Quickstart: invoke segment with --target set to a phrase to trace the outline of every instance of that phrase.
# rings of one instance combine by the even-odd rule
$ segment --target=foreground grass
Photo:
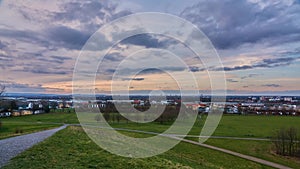
[[[29,150],[22,153],[13,159],[4,169],[17,168],[95,168],[112,168],[116,169],[147,168],[222,168],[268,168],[268,167],[229,155],[186,143],[181,143],[169,151],[161,155],[155,157],[140,159],[125,158],[111,154],[98,147],[83,131],[80,127],[69,127],[61,131],[60,131],[45,141],[33,147]]]
[[[242,115],[223,115],[223,116],[218,126],[213,135],[216,136],[240,137],[259,138],[270,138],[273,136],[275,131],[280,129],[284,127],[287,128],[291,127],[295,127],[300,129],[299,125],[300,123],[300,117],[284,116],[272,116]],[[143,124],[133,123],[118,123],[110,123],[113,127],[122,128],[141,130],[145,131],[162,132],[168,129],[173,123],[168,122],[163,124],[155,123],[147,123]],[[204,124],[206,117],[204,114],[201,119],[197,119],[193,127],[189,133],[189,135],[199,135]]]
[[[213,135],[218,136],[246,137],[259,138],[271,138],[275,131],[283,127],[299,127],[300,121],[300,117],[284,116],[267,116],[247,115],[249,116],[241,115],[223,115],[223,116],[216,130]],[[56,110],[56,112],[49,113],[45,114],[6,118],[0,120],[3,122],[3,128],[8,127],[5,128],[16,128],[15,124],[20,123],[20,128],[27,123],[38,123],[34,126],[49,124],[58,123],[74,124],[79,123],[75,112],[71,110],[68,109],[64,110]],[[160,133],[168,129],[173,123],[167,122],[162,124],[156,123],[158,122],[140,124],[142,123],[135,123],[123,121],[119,123],[110,121],[110,125],[114,127],[156,132]],[[200,120],[198,118],[189,134],[192,135],[199,135],[204,124],[206,117],[205,114]],[[8,126],[9,124],[13,124],[12,127]],[[101,121],[100,123],[94,122],[101,125]],[[14,131],[14,129],[10,130],[7,131]],[[96,114],[92,116],[96,116]]]
[[[13,121],[8,121],[10,122],[5,121],[2,123],[2,127],[0,129],[0,139],[2,139],[6,138],[20,135],[27,134],[44,130],[55,128],[61,125],[56,124],[46,124],[30,123],[22,122],[24,123]]]
[[[271,161],[294,168],[300,168],[300,158],[296,158],[280,156],[276,154],[273,150],[273,149],[272,145],[270,141],[263,141],[243,140],[239,140],[219,139],[210,139],[205,143],[207,144],[227,149],[241,153],[253,156],[270,161]]]
[[[220,136],[244,137],[271,138],[276,130],[280,129],[284,127],[288,128],[289,127],[296,127],[300,129],[299,127],[300,121],[300,117],[286,116],[270,116],[260,115],[262,116],[254,115],[224,115],[221,120],[218,126],[218,127],[213,135]],[[191,132],[196,134],[195,130]]]
[[[0,129],[0,139],[2,139],[14,136],[31,133],[39,131],[53,128],[61,126],[64,123],[72,124],[74,123],[78,123],[78,121],[75,113],[73,112],[58,110],[58,111],[50,113],[35,115],[20,116],[18,117],[1,118],[2,126]]]
[[[283,127],[299,127],[300,121],[300,117],[282,116],[256,116],[224,115],[222,118],[218,127],[214,134],[216,136],[248,137],[255,138],[270,138],[275,131]],[[59,112],[54,112],[45,114],[17,117],[1,119],[2,121],[2,127],[0,130],[0,139],[22,134],[43,130],[55,127],[57,127],[63,123],[72,124],[78,123],[76,113],[68,110],[65,111],[59,110]],[[236,140],[218,139],[210,139],[205,143],[213,145],[245,154],[250,155],[285,165],[295,168],[300,168],[299,159],[289,158],[276,155],[272,150],[272,143],[263,141]],[[156,123],[148,123],[144,124],[121,121],[119,123],[115,122],[110,122],[110,125],[116,128],[123,128],[139,130],[156,132],[160,133],[168,129],[172,124],[171,122],[162,124]],[[206,116],[202,116],[202,119],[198,119],[189,134],[192,135],[199,135],[205,121]],[[165,153],[174,158],[163,157],[163,159],[167,159],[181,163],[182,159],[186,156],[186,153],[178,155],[178,153],[172,154]],[[140,135],[132,133],[126,133],[122,132],[126,135],[137,137],[149,137],[149,135]],[[192,161],[194,160],[199,162],[190,166],[197,168],[203,164],[191,157]],[[214,157],[208,154],[202,160],[209,160]],[[64,146],[67,142],[55,140]],[[22,133],[16,133],[16,129],[22,129]],[[196,154],[190,153],[193,156],[199,157]],[[181,149],[177,145],[174,149]],[[184,144],[183,148],[189,145]],[[184,151],[190,150],[187,147]],[[177,155],[181,157],[179,161]],[[97,125],[101,125],[101,123],[96,123]],[[196,148],[193,146],[192,150]]]

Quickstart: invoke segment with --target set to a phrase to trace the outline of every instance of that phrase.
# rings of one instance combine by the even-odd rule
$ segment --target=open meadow
[[[144,159],[130,159],[117,156],[105,151],[96,145],[84,132],[79,126],[70,126],[66,129],[60,131],[45,141],[22,153],[13,159],[9,165],[3,168],[106,168],[203,168],[231,168],[235,166],[234,168],[269,168],[263,165],[220,152],[183,142],[173,148],[165,153],[158,156]],[[275,131],[283,127],[299,127],[300,121],[300,117],[284,116],[224,115],[217,129],[213,135],[221,138],[210,138],[204,143],[211,145],[274,162],[294,168],[299,168],[300,164],[300,159],[281,156],[274,153],[272,142],[266,140],[271,138]],[[74,124],[78,123],[76,115],[73,111],[63,111],[46,114],[7,118],[1,119],[2,123],[1,138],[14,136],[16,127],[22,128],[25,133],[52,128],[64,124]],[[146,123],[145,124],[122,121],[110,121],[110,125],[116,128],[130,129],[155,132],[159,133],[164,131],[173,124],[171,122],[162,124],[156,122]],[[204,115],[198,119],[186,139],[198,141],[198,137],[205,120],[206,116]],[[118,131],[124,134],[133,137],[150,137],[153,135],[132,132]],[[97,122],[96,125],[101,125],[101,122]]]
[[[1,118],[0,120],[2,124],[0,128],[0,139],[2,139],[6,138],[23,134],[26,134],[34,132],[48,129],[58,127],[65,123],[69,124],[78,123],[78,121],[76,115],[73,110],[69,109],[67,110],[57,110],[54,112],[43,114],[35,115],[21,116],[15,117]]]

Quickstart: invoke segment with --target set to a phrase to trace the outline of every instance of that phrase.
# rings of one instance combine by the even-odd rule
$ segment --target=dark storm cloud
[[[58,26],[56,27],[51,27],[46,29],[41,32],[36,32],[28,30],[16,30],[4,29],[0,29],[0,37],[4,37],[16,40],[27,43],[38,45],[47,48],[52,47],[56,48],[77,49],[81,49],[81,48],[89,37],[90,35],[86,33],[67,27],[63,26]]]
[[[3,49],[8,45],[4,44],[1,40],[0,42],[0,49]]]
[[[285,64],[290,64],[293,60],[294,62],[295,58],[288,57],[286,58],[282,58],[268,59],[263,59],[263,63],[266,64],[270,65]]]
[[[105,55],[103,63],[104,62],[106,61],[104,60],[113,61],[111,62],[120,61],[126,56],[124,56],[119,53],[115,52],[116,53],[110,53],[106,55]]]
[[[160,73],[164,73],[165,71],[170,72],[168,71],[173,72],[178,72],[183,71],[186,69],[183,67],[178,67],[174,66],[172,67],[165,67],[160,69],[154,68],[148,68],[140,72],[139,74],[151,74]]]
[[[82,30],[91,33],[93,33],[98,29],[104,24],[110,21],[118,18],[124,16],[131,14],[132,12],[125,10],[116,12],[117,4],[108,1],[104,1],[92,0],[90,1],[82,1],[66,3],[61,5],[61,11],[59,12],[53,13],[51,16],[54,21],[73,22],[77,22],[81,23]]]
[[[56,44],[65,48],[70,49],[75,49],[80,50],[86,42],[90,36],[98,30],[102,25],[111,21],[114,19],[131,14],[131,11],[116,11],[117,4],[114,4],[107,1],[99,1],[93,0],[91,1],[82,1],[66,3],[62,4],[60,12],[56,12],[51,15],[51,19],[55,22],[66,22],[64,23],[78,22],[80,23],[79,27],[76,29],[65,26],[58,26],[50,28],[44,31],[47,33],[47,37]],[[97,46],[89,45],[87,50],[102,50]],[[107,43],[107,47],[112,45],[103,37],[99,43]]]
[[[0,83],[3,84],[6,88],[21,89],[26,89],[30,88],[39,89],[44,89],[41,84],[32,84],[22,83],[18,83],[11,81],[5,81],[1,80]]]
[[[40,84],[34,84],[22,83],[18,83],[10,81],[0,81],[1,84],[5,84],[6,88],[10,88],[15,90],[18,91],[25,92],[23,91],[32,92],[43,92],[51,90],[59,91],[63,92],[65,90],[58,88],[44,87]]]
[[[39,74],[50,74],[61,75],[65,75],[69,73],[65,71],[59,71],[55,70],[49,71],[51,70],[31,70],[32,73]]]
[[[287,51],[279,53],[278,55],[285,56],[289,56],[287,57],[292,56],[296,56],[300,57],[300,47],[297,48],[292,51]]]
[[[44,53],[46,51],[42,50],[34,53],[32,52],[27,52],[21,53],[16,56],[16,58],[22,60],[22,59],[26,60],[30,60],[33,62],[37,61],[36,63],[37,65],[43,63],[41,64],[48,66],[46,67],[57,66],[58,64],[62,64],[66,62],[64,61],[71,60],[72,60],[72,57],[68,56],[52,55],[48,55]],[[24,63],[23,63],[22,65],[28,65]],[[30,65],[32,65],[31,63]]]
[[[231,79],[225,79],[229,82],[234,83],[239,82],[237,80]]]
[[[28,30],[18,30],[0,29],[0,37],[4,37],[16,40],[20,40],[19,41],[44,47],[50,50],[56,50],[60,48],[80,50],[86,42],[91,35],[92,34],[82,31],[78,30],[65,26],[53,26],[43,30],[40,32],[36,32]]]
[[[168,71],[173,72],[183,71],[186,69],[183,67],[177,67],[173,66],[175,67],[165,67],[160,69],[156,68],[147,68],[141,71],[141,69],[135,68],[137,69],[133,68],[126,68],[122,69],[122,72],[117,72],[120,74],[124,75],[129,74],[133,72],[140,72],[137,74],[141,75],[152,74],[161,74],[165,72],[165,71],[170,72]],[[106,69],[104,73],[111,74],[115,73],[116,70],[111,68],[110,69]]]
[[[275,84],[265,84],[261,86],[266,87],[273,87],[278,88],[276,87],[281,87],[281,85]]]
[[[23,42],[47,47],[50,46],[50,42],[44,37],[43,36],[40,32],[37,32],[29,30],[19,30],[7,29],[3,28],[1,29],[0,30],[0,37],[3,37],[15,40],[18,40]]]
[[[78,2],[62,3],[59,12],[54,12],[37,10],[33,10],[29,7],[23,6],[11,5],[12,9],[21,14],[26,19],[33,23],[36,22],[45,24],[47,26],[45,28],[37,31],[23,29],[17,30],[19,29],[1,28],[0,31],[0,37],[3,37],[47,48],[49,50],[53,50],[55,51],[62,48],[69,49],[74,50],[72,49],[80,50],[90,36],[104,24],[112,20],[112,18],[116,18],[130,14],[132,12],[126,11],[116,11],[117,4],[113,4],[109,2],[105,1],[80,1]],[[66,25],[73,22],[78,22],[80,23],[79,27],[73,28]],[[0,42],[0,49],[6,45]],[[38,16],[41,15],[45,18],[36,17],[32,16]]]
[[[244,70],[251,69],[254,67],[250,65],[242,65],[244,66],[241,66],[227,67],[214,69],[217,71],[223,71],[221,70],[228,71],[233,71]]]
[[[161,41],[158,39],[149,34],[138,34],[125,39],[126,40],[121,41],[122,44],[128,44],[140,46],[144,46],[146,48],[162,48],[166,46],[166,45],[165,41]]]
[[[13,61],[13,59],[6,55],[0,54],[0,61],[2,62],[3,60],[3,64],[5,62]]]
[[[291,64],[298,59],[300,58],[298,57],[299,58],[291,57],[286,57],[284,58],[277,58],[267,59],[263,59],[262,62],[261,62],[257,64],[253,65],[253,67],[265,67],[270,68],[274,67],[287,66]]]
[[[204,68],[200,68],[196,66],[190,66],[189,69],[189,71],[194,72],[198,72],[207,70]]]
[[[60,26],[56,27],[53,27],[47,30],[47,38],[49,39],[55,44],[59,46],[62,46],[69,49],[77,49],[77,50],[81,49],[90,36],[90,34],[85,33],[81,31],[76,30],[65,26]]]
[[[49,75],[47,74],[54,75],[66,75],[71,73],[73,71],[69,70],[66,70],[62,68],[51,66],[52,65],[48,66],[47,64],[41,65],[27,65],[29,64],[25,65],[20,69],[13,69],[13,71],[18,72],[29,72],[35,74],[40,74]]]
[[[121,80],[126,81],[131,81],[129,80],[136,81],[142,81],[146,79],[144,78],[124,78]]]
[[[232,71],[245,70],[257,68],[271,68],[276,67],[287,66],[291,64],[298,59],[300,58],[291,57],[287,57],[285,58],[280,58],[264,59],[260,62],[256,63],[252,65],[246,65],[230,67],[216,68],[212,70],[219,71]]]
[[[159,69],[153,68],[148,68],[139,73],[142,74],[160,74],[165,72]]]
[[[72,58],[65,56],[49,56],[52,58],[56,60],[64,61],[67,60],[71,60]]]
[[[253,74],[249,74],[246,76],[242,76],[241,79],[245,79],[255,77],[260,75],[261,74],[251,73]]]
[[[68,21],[73,20],[77,20],[82,22],[86,22],[91,20],[90,16],[95,16],[102,17],[102,19],[105,15],[105,12],[101,10],[102,8],[107,7],[100,1],[92,1],[86,2],[88,1],[84,2],[74,2],[66,3],[61,6],[62,10],[61,12],[58,12],[54,14],[54,18],[57,20],[66,20]]]
[[[213,0],[211,1],[201,1],[198,3],[185,9],[181,14],[181,16],[195,24],[206,33],[206,34],[217,48],[222,49],[234,48],[243,44],[247,43],[266,42],[272,45],[274,43],[279,44],[289,42],[300,41],[300,25],[298,24],[300,21],[300,5],[295,1],[291,6],[282,1],[275,2],[270,1],[264,8],[260,7],[258,4],[249,2],[244,0],[238,1],[233,0],[221,1]]]

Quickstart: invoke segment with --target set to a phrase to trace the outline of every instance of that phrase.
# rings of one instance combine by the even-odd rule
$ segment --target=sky
[[[232,0],[216,1],[190,0],[186,1],[178,0],[161,0],[91,1],[77,1],[73,0],[61,1],[47,0],[25,1],[9,1],[1,0],[0,5],[0,84],[5,85],[7,93],[14,92],[54,93],[65,94],[72,93],[72,84],[73,72],[76,65],[76,61],[85,43],[99,28],[121,17],[127,16],[141,12],[157,12],[171,14],[184,19],[193,24],[204,33],[211,42],[219,55],[222,66],[213,66],[208,69],[212,72],[225,72],[227,88],[229,93],[242,94],[261,93],[300,94],[300,12],[300,0]],[[105,93],[111,90],[111,84],[124,85],[131,91],[150,90],[179,90],[178,84],[168,73],[152,69],[144,70],[133,76],[123,74],[119,80],[112,80],[115,71],[125,58],[130,58],[134,52],[146,50],[164,49],[182,55],[182,60],[188,64],[188,69],[177,65],[176,59],[170,59],[168,55],[161,54],[150,56],[145,53],[140,53],[139,59],[134,58],[131,60],[139,60],[134,63],[130,60],[123,65],[130,64],[143,67],[147,62],[158,62],[167,57],[169,66],[164,66],[168,71],[184,80],[192,72],[197,78],[197,89],[204,92],[211,89],[209,74],[203,65],[196,60],[194,54],[183,44],[169,37],[152,34],[141,34],[122,40],[109,51],[99,69],[94,87],[98,93]],[[88,62],[91,58],[86,58]],[[140,61],[144,58],[144,62]]]

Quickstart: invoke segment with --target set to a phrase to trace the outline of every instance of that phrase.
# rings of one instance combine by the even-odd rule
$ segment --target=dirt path
[[[276,168],[283,169],[292,169],[288,167],[280,164],[276,163],[261,159],[257,158],[252,156],[246,155],[229,150],[213,146],[197,142],[185,139],[182,139],[182,141],[196,145],[198,145],[207,148],[212,149],[218,151],[219,151],[232,155],[242,158],[259,163],[264,165],[269,166]],[[180,139],[177,137],[172,137],[172,138],[176,139]]]
[[[51,136],[58,131],[63,129],[68,125],[64,125],[64,126],[54,129],[39,132],[15,137],[2,140],[0,140],[0,167],[1,167],[8,163],[10,159],[14,157],[25,150],[42,141]],[[159,133],[154,132],[150,132],[138,130],[127,129],[119,128],[115,128],[115,130],[119,130],[124,131],[141,133],[155,135],[159,135],[170,138],[184,141],[185,142],[200,146],[218,151],[219,151],[232,155],[258,163],[276,168],[285,169],[292,169],[288,167],[280,164],[257,158],[252,156],[246,155],[229,150],[209,145],[186,139],[181,138],[176,135],[163,135]],[[73,126],[80,126],[80,124],[76,125],[76,124]],[[236,138],[234,139],[238,139],[240,138]],[[222,138],[224,137],[219,137]]]
[[[0,168],[8,163],[10,159],[14,157],[20,153],[51,136],[58,131],[63,129],[67,126],[65,125],[58,128],[42,131],[30,134],[23,135],[5,139],[1,140],[0,141]]]
[[[292,168],[276,163],[265,160],[258,158],[252,156],[246,155],[229,150],[213,146],[205,144],[190,140],[186,139],[183,139],[175,135],[171,135],[165,134],[167,135],[162,135],[159,133],[142,131],[140,130],[135,130],[119,128],[116,128],[116,130],[119,130],[131,132],[135,132],[149,134],[155,134],[171,138],[183,141],[189,143],[207,148],[214,150],[223,152],[224,153],[232,155],[248,160],[258,163],[268,166],[281,169],[292,169]],[[221,138],[227,138],[229,139],[231,137],[218,137]],[[233,139],[241,139],[239,138],[234,138],[233,136]],[[254,139],[247,139],[250,140],[256,140]],[[263,139],[258,139],[261,140],[265,140]],[[267,138],[266,141],[268,140]]]

